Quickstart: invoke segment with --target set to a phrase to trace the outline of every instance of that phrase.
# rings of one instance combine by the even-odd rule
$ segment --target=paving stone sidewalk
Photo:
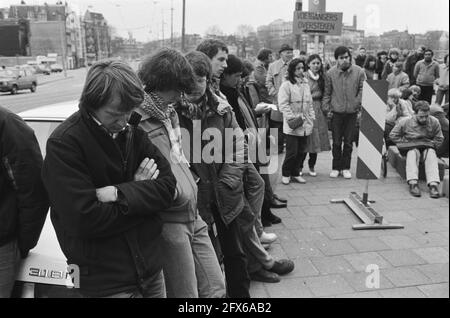
[[[429,198],[427,191],[420,199],[410,197],[407,185],[390,165],[387,178],[370,182],[369,193],[371,199],[377,201],[372,207],[391,223],[401,223],[406,229],[398,230],[355,231],[351,227],[361,221],[343,204],[331,204],[330,199],[345,198],[352,192],[362,193],[365,184],[365,180],[345,180],[341,178],[334,180],[329,178],[331,159],[331,153],[321,153],[317,166],[318,178],[305,177],[309,183],[305,185],[295,184],[285,186],[280,183],[281,176],[271,176],[276,193],[289,199],[288,209],[272,210],[283,220],[282,224],[266,228],[266,232],[273,232],[279,236],[279,240],[268,251],[277,258],[291,258],[295,263],[296,267],[293,273],[283,277],[281,283],[275,284],[252,282],[251,295],[255,298],[305,298],[322,297],[355,298],[449,298],[449,201],[446,197],[438,200]],[[365,285],[369,274],[365,270],[371,265],[376,265],[380,270],[380,289],[370,289]],[[356,177],[356,152],[353,161],[353,173]],[[281,166],[283,156],[278,157]]]

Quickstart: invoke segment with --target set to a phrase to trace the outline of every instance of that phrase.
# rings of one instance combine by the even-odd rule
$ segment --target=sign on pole
[[[294,21],[293,30],[294,34],[318,34],[339,36],[342,35],[342,29],[343,13],[335,13],[329,12],[319,13],[315,12],[295,11],[294,14]]]
[[[359,144],[358,151],[357,178],[367,180],[377,180],[381,175],[381,169],[385,127],[388,86],[388,81],[379,81],[369,80],[364,83],[362,101],[362,107]]]

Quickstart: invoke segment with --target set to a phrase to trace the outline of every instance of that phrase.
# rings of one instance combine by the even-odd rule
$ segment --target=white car
[[[51,222],[49,213],[38,243],[36,247],[32,250],[27,258],[23,260],[16,280],[25,283],[22,292],[22,297],[31,297],[40,296],[35,294],[35,290],[47,290],[52,286],[53,297],[71,297],[70,295],[76,296],[76,291],[73,287],[72,279],[69,274],[66,259],[60,248],[54,229]],[[60,124],[78,110],[78,101],[72,101],[48,106],[33,109],[19,114],[35,132],[44,158],[47,139],[55,129]]]

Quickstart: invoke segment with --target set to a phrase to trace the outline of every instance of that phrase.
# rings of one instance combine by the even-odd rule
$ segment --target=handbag
[[[303,118],[300,115],[299,117],[293,118],[287,120],[287,123],[290,129],[295,130],[303,126],[304,122]]]
[[[303,126],[304,124],[304,120],[300,114],[298,117],[291,118],[287,120],[287,123],[290,129],[295,130]],[[302,101],[302,109],[303,111],[303,106],[305,94],[304,90],[302,96],[302,98],[301,103]]]

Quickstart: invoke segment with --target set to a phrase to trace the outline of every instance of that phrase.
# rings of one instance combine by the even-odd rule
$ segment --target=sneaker
[[[272,233],[269,233],[263,232],[260,238],[260,242],[263,244],[271,244],[275,242],[278,238],[276,234]]]
[[[290,260],[286,259],[282,259],[284,260],[279,260],[275,261],[275,263],[272,268],[268,269],[268,271],[275,273],[279,275],[285,275],[293,271],[295,267],[294,262]]]
[[[311,177],[317,177],[317,174],[314,169],[310,169],[309,174]]]
[[[282,177],[282,183],[285,185],[289,185],[290,183],[290,177]]]
[[[421,197],[421,191],[418,184],[411,184],[409,185],[410,189],[410,194],[415,197]]]
[[[276,273],[270,272],[264,269],[260,269],[259,271],[252,273],[249,274],[251,280],[254,281],[262,282],[267,283],[278,283],[281,281],[279,276]]]
[[[336,170],[333,170],[330,174],[330,178],[338,178],[340,174],[340,171]]]
[[[344,170],[343,173],[343,177],[346,179],[352,179],[352,175],[350,171],[348,170]]]
[[[432,185],[429,187],[430,191],[430,197],[434,199],[439,199],[440,197],[440,195],[438,187],[436,185]]]
[[[306,180],[302,177],[300,176],[296,177],[293,177],[293,180],[298,183],[302,184],[306,184]]]

